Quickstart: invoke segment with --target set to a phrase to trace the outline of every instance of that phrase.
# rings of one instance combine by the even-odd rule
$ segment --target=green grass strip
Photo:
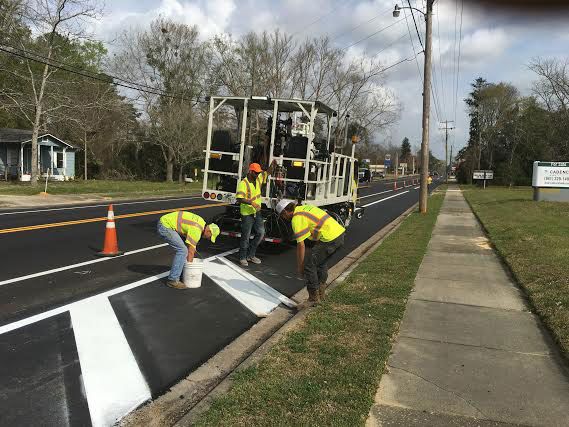
[[[59,182],[48,182],[47,192],[50,194],[59,195],[96,194],[102,196],[111,196],[115,197],[145,195],[181,195],[198,192],[202,189],[202,182],[184,184],[165,182],[137,181],[101,180],[75,180],[77,181]],[[30,183],[10,182],[0,182],[0,194],[5,195],[15,195],[19,196],[30,195],[35,195],[44,190],[45,182],[40,180],[36,187],[32,187]]]
[[[234,382],[229,392],[215,401],[208,411],[197,421],[200,426],[223,426],[328,425],[351,426],[364,424],[371,406],[401,318],[418,269],[424,255],[445,194],[434,194],[429,200],[429,213],[424,215],[414,212],[369,257],[362,261],[343,283],[330,292],[325,302],[311,311],[303,323],[283,337],[258,365],[243,370],[233,375]]]
[[[462,187],[468,201],[488,232],[489,236],[499,253],[509,266],[519,284],[524,288],[532,305],[551,331],[566,355],[569,356],[569,203],[549,202],[533,202],[531,188],[518,189],[492,188],[481,190],[474,187]]]

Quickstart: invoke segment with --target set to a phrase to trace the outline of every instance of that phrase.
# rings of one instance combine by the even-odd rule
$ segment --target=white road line
[[[418,187],[414,187],[415,190],[420,189],[420,186],[416,186]]]
[[[57,211],[64,210],[83,209],[99,207],[106,207],[110,204],[113,204],[113,206],[130,205],[148,203],[152,203],[173,201],[186,200],[197,199],[201,199],[201,196],[192,196],[194,197],[189,197],[170,199],[151,200],[143,201],[128,202],[118,203],[114,203],[110,201],[104,204],[83,206],[82,206],[55,208],[34,210],[10,212],[6,212],[0,213],[0,216],[7,215],[12,215],[29,213],[44,212]]]
[[[362,206],[364,208],[375,204],[380,203],[393,198],[400,196],[409,192],[409,190],[407,190],[385,198],[372,202]]]
[[[49,310],[45,312],[1,326],[0,327],[0,335],[11,331],[23,327],[68,311],[77,305],[88,302],[100,297],[107,297],[127,291],[163,278],[168,276],[169,271],[157,275],[151,276],[129,284],[103,292],[99,294]],[[217,257],[225,256],[240,251],[236,248],[205,259],[204,261],[210,261]]]
[[[139,367],[114,311],[108,298],[97,296],[96,298],[76,304],[70,309],[70,313],[81,369],[82,378],[92,423],[96,427],[113,425],[126,414],[130,412],[146,401],[151,399],[151,391]]]
[[[360,197],[357,199],[361,199],[360,200],[365,198],[372,197],[374,196],[383,194],[394,191],[395,190],[385,190],[387,191],[378,192],[380,193],[375,193],[373,194]]]
[[[79,263],[61,267],[31,274],[1,281],[0,282],[0,286],[21,281],[54,273],[72,269],[76,268],[101,262],[109,261],[118,258],[163,247],[168,246],[168,244],[164,243],[134,250],[132,251],[126,252],[122,255],[115,257],[107,257],[99,258]]]
[[[260,289],[275,298],[281,303],[291,308],[298,306],[295,302],[279,292],[255,276],[251,274],[247,271],[237,265],[223,257],[216,258],[234,270],[242,276],[254,283]],[[208,276],[212,276],[208,274]]]

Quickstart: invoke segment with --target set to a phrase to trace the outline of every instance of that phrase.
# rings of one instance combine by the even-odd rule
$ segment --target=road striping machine
[[[354,216],[360,218],[365,210],[356,207],[357,195],[357,162],[354,156],[355,140],[347,141],[347,120],[340,136],[336,112],[321,102],[295,99],[275,99],[253,96],[249,97],[213,96],[209,99],[209,113],[202,198],[228,204],[224,213],[214,218],[227,236],[240,237],[240,223],[241,219],[236,197],[237,185],[246,174],[250,163],[259,163],[265,171],[274,159],[278,165],[261,192],[263,205],[261,210],[265,223],[265,241],[279,243],[289,241],[291,234],[290,225],[279,219],[274,209],[279,200],[284,198],[297,200],[300,204],[311,204],[321,207],[347,228]]]

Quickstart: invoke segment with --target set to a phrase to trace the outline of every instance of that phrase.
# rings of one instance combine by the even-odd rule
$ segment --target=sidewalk
[[[408,426],[494,426],[511,424],[554,426],[569,425],[569,379],[566,362],[562,359],[538,318],[529,312],[523,297],[504,269],[457,186],[450,186],[424,258],[415,280],[415,286],[408,302],[402,323],[366,425],[371,426],[403,425]]]

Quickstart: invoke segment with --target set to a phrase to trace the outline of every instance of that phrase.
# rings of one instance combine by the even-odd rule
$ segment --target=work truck
[[[348,138],[347,129],[347,120],[340,125],[336,111],[319,101],[272,98],[261,96],[240,97],[234,96],[210,96],[209,101],[209,110],[202,197],[209,201],[215,201],[225,205],[225,212],[213,219],[221,228],[224,235],[239,237],[241,218],[236,196],[238,182],[245,177],[250,163],[259,163],[265,171],[275,159],[277,166],[261,190],[262,202],[261,214],[265,223],[265,242],[280,243],[289,241],[291,236],[290,224],[280,219],[274,209],[281,199],[292,199],[301,204],[311,204],[323,209],[347,228],[354,217],[362,217],[364,210],[357,206],[357,162],[354,156],[356,137]]]

